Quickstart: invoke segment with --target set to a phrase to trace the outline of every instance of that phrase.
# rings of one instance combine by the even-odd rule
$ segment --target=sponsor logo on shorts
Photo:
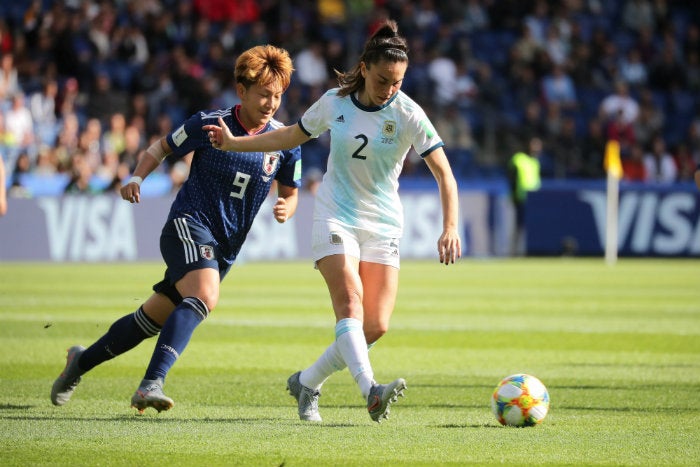
[[[399,247],[398,240],[393,238],[390,242],[391,255],[394,256],[399,256]]]
[[[342,237],[338,234],[332,231],[329,235],[329,240],[331,244],[336,245],[342,245],[343,243]]]

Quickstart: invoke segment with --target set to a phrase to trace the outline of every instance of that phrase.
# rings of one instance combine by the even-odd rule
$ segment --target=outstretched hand
[[[235,139],[229,128],[220,116],[218,119],[218,125],[206,125],[201,128],[208,133],[208,137],[210,142],[214,148],[222,150],[231,150]]]

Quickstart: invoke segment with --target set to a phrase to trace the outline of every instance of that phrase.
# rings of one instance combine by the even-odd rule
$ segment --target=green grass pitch
[[[74,344],[90,345],[116,319],[133,310],[150,294],[150,286],[162,276],[162,264],[73,264],[5,263],[0,266],[0,465],[210,466],[225,465],[295,466],[308,465],[699,465],[700,453],[700,267],[697,260],[625,259],[610,267],[601,259],[549,259],[464,260],[447,267],[436,262],[403,261],[398,301],[389,333],[370,351],[376,378],[385,382],[400,376],[408,381],[407,395],[394,406],[389,420],[379,425],[370,420],[358,389],[346,371],[334,375],[324,387],[320,403],[323,424],[307,424],[298,420],[295,403],[284,389],[288,375],[309,365],[332,340],[334,321],[325,284],[309,262],[247,263],[235,266],[222,285],[220,304],[200,327],[167,379],[166,392],[177,403],[170,412],[137,414],[128,403],[146,367],[156,339],[149,339],[133,350],[88,372],[68,405],[54,408],[49,401],[50,386],[65,364],[65,349]],[[519,372],[531,373],[543,381],[551,396],[551,409],[543,424],[532,428],[501,427],[490,412],[490,392],[504,376]]]

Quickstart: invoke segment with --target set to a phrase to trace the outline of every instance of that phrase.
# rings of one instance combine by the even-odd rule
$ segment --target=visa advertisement
[[[659,186],[622,184],[619,191],[618,214],[618,251],[620,256],[700,257],[700,195],[695,187],[690,185],[674,186]],[[528,197],[526,211],[527,252],[531,255],[602,255],[605,249],[607,197],[604,183],[600,186],[564,186],[560,184],[540,189]]]

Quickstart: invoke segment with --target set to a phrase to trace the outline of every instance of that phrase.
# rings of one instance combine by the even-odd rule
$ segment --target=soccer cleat
[[[143,414],[146,408],[151,407],[155,409],[159,412],[171,409],[174,405],[174,401],[163,393],[162,388],[164,383],[162,379],[149,380],[143,379],[139,387],[132,397],[131,402],[131,407],[136,408],[140,414]]]
[[[86,348],[78,345],[69,348],[67,352],[67,360],[65,368],[53,384],[51,392],[51,400],[54,405],[61,406],[69,401],[75,389],[80,382],[83,372],[77,365],[80,356]]]
[[[322,420],[318,408],[318,402],[320,395],[320,391],[311,389],[301,384],[300,379],[301,370],[288,378],[287,385],[287,389],[292,397],[296,399],[298,403],[298,412],[301,420],[322,422]]]
[[[403,393],[407,386],[404,378],[400,378],[386,385],[377,384],[373,385],[368,396],[368,402],[367,407],[370,417],[380,424],[383,419],[387,419],[390,411],[390,407],[392,403],[396,402],[399,396],[404,397]]]

